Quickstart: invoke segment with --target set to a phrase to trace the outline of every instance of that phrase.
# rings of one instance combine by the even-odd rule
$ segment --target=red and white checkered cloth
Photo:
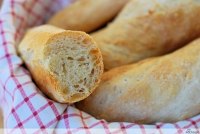
[[[60,104],[48,99],[40,92],[31,79],[29,72],[23,67],[22,60],[18,56],[16,50],[16,46],[28,28],[32,26],[39,25],[45,22],[53,13],[62,8],[69,3],[69,0],[4,0],[4,2],[0,14],[0,105],[3,110],[4,116],[4,121],[5,133],[37,133],[42,131],[44,133],[88,133],[86,134],[95,133],[111,133],[115,134],[120,133],[139,133],[143,134],[150,133],[180,133],[199,132],[200,124],[200,115],[187,120],[178,122],[173,124],[157,123],[153,125],[141,125],[133,123],[117,122],[109,123],[103,120],[98,120],[91,116],[77,109],[73,106],[69,106],[65,104]]]

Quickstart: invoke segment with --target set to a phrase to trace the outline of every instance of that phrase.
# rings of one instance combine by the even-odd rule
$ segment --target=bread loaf
[[[200,95],[198,94],[200,91],[200,38],[187,46],[175,52],[165,56],[154,58],[147,59],[131,65],[128,65],[116,68],[109,71],[104,74],[100,85],[89,97],[77,104],[79,108],[98,118],[104,119],[108,121],[121,121],[142,123],[165,122],[174,122],[186,119],[192,117],[200,112]]]
[[[91,94],[100,81],[103,70],[102,56],[94,41],[90,36],[83,32],[68,31],[48,25],[43,25],[29,30],[19,45],[18,49],[21,56],[31,73],[34,80],[39,88],[46,94],[51,98],[59,102],[64,103],[71,103],[79,101],[85,98]]]
[[[116,16],[117,14],[122,8],[129,0],[77,0],[77,1],[57,13],[51,18],[50,19],[48,23],[65,29],[70,30],[75,30],[89,32],[93,31],[105,24]]]
[[[92,34],[92,35],[100,49],[102,53],[104,61],[105,68],[108,69],[119,66],[136,62],[145,58],[149,57],[162,55],[170,52],[176,49],[181,47],[196,38],[200,36],[200,20],[199,16],[200,8],[200,4],[199,0],[130,0],[130,2],[124,7],[122,11],[114,21],[105,28],[97,32]]]

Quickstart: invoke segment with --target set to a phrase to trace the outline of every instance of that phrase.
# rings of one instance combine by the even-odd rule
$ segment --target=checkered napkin
[[[108,123],[104,120],[98,120],[91,116],[77,109],[73,106],[69,106],[65,104],[60,104],[46,98],[38,89],[33,82],[28,71],[23,66],[22,60],[18,56],[16,50],[16,46],[28,28],[33,26],[42,24],[54,13],[69,3],[69,0],[4,0],[4,2],[0,14],[0,105],[3,110],[4,116],[4,121],[5,133],[56,133],[87,133],[85,134],[96,133],[107,134],[111,133],[115,134],[120,133],[140,133],[144,134],[149,133],[186,133],[199,132],[198,128],[200,127],[200,115],[184,121],[178,122],[173,124],[157,123],[153,125],[141,125],[133,123],[117,122]]]

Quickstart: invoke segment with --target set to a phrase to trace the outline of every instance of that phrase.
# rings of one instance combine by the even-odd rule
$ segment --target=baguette
[[[168,55],[163,56],[155,58],[146,59],[135,64],[129,65],[124,66],[113,69],[109,71],[104,74],[101,82],[99,87],[86,99],[76,104],[79,108],[94,116],[98,118],[104,119],[108,121],[121,121],[141,123],[168,122],[174,122],[186,119],[192,117],[200,112],[200,97],[198,93],[200,92],[200,38],[187,46]]]
[[[110,69],[119,66],[128,64],[133,63],[138,61],[149,57],[158,56],[174,51],[174,50],[183,46],[196,38],[200,36],[200,20],[199,16],[200,8],[200,2],[197,0],[131,0],[123,9],[122,11],[114,21],[105,28],[99,31],[93,33],[92,36],[97,43],[102,53],[104,61],[105,69],[109,70]]]
[[[75,30],[89,32],[93,31],[100,27],[104,25],[109,21],[114,18],[117,14],[129,0],[78,0],[69,6],[60,11],[53,16],[48,22],[49,24],[54,25],[61,28],[69,30]]]
[[[19,52],[21,56],[31,73],[34,80],[39,88],[47,95],[54,100],[63,103],[73,103],[81,100],[85,98],[90,95],[99,83],[103,72],[103,66],[101,53],[93,39],[88,35],[83,32],[69,31],[64,30],[59,28],[48,25],[43,25],[29,30],[21,42],[18,47]]]

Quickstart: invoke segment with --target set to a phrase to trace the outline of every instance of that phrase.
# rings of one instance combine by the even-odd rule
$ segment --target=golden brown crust
[[[48,23],[65,29],[70,30],[75,30],[89,32],[93,31],[105,24],[109,21],[115,16],[117,15],[117,14],[128,1],[129,0],[83,0],[79,0],[62,10],[57,13],[51,18],[50,19]]]
[[[200,38],[187,46],[178,50],[171,54],[164,56],[155,58],[147,59],[135,64],[120,67],[113,69],[109,71],[104,74],[100,85],[88,98],[77,104],[79,108],[98,118],[105,119],[108,121],[122,121],[142,123],[163,122],[174,122],[186,119],[200,113],[200,98],[198,94],[200,90],[200,43]]]
[[[104,60],[105,68],[108,69],[122,65],[129,64],[149,57],[162,55],[181,47],[196,38],[200,36],[200,19],[197,17],[200,11],[200,4],[198,1],[178,0],[172,1],[164,0],[131,0],[123,9],[116,19],[109,25],[105,28],[97,32],[92,35],[101,49]]]
[[[43,25],[29,30],[22,41],[19,46],[19,51],[22,57],[31,73],[33,78],[40,89],[47,95],[51,98],[59,102],[64,103],[73,103],[81,100],[90,95],[99,83],[101,76],[103,72],[103,66],[102,57],[100,51],[97,47],[93,39],[88,35],[82,32],[68,31],[63,30],[49,25]],[[67,37],[66,40],[68,39],[79,42],[80,40],[79,48],[81,52],[81,47],[85,49],[91,47],[91,50],[96,50],[96,53],[92,53],[88,55],[99,61],[99,65],[90,65],[96,70],[100,71],[98,75],[94,77],[98,78],[97,82],[92,83],[88,90],[90,91],[83,91],[80,93],[73,93],[69,87],[64,81],[63,85],[63,79],[65,79],[61,74],[57,74],[52,67],[57,64],[60,59],[65,58],[60,56],[58,59],[54,58],[53,60],[53,52],[58,51],[56,54],[57,56],[63,49],[60,44],[59,46],[56,43],[57,41],[61,40],[61,37]],[[73,50],[65,50],[63,55],[70,55],[71,51],[73,54]],[[65,46],[69,44],[66,43],[71,43],[66,41]],[[73,43],[68,46],[72,45],[73,47]],[[59,50],[55,50],[55,48],[58,49]],[[95,62],[94,60],[90,62]],[[73,73],[71,69],[72,75]],[[93,77],[95,76],[90,76]]]

